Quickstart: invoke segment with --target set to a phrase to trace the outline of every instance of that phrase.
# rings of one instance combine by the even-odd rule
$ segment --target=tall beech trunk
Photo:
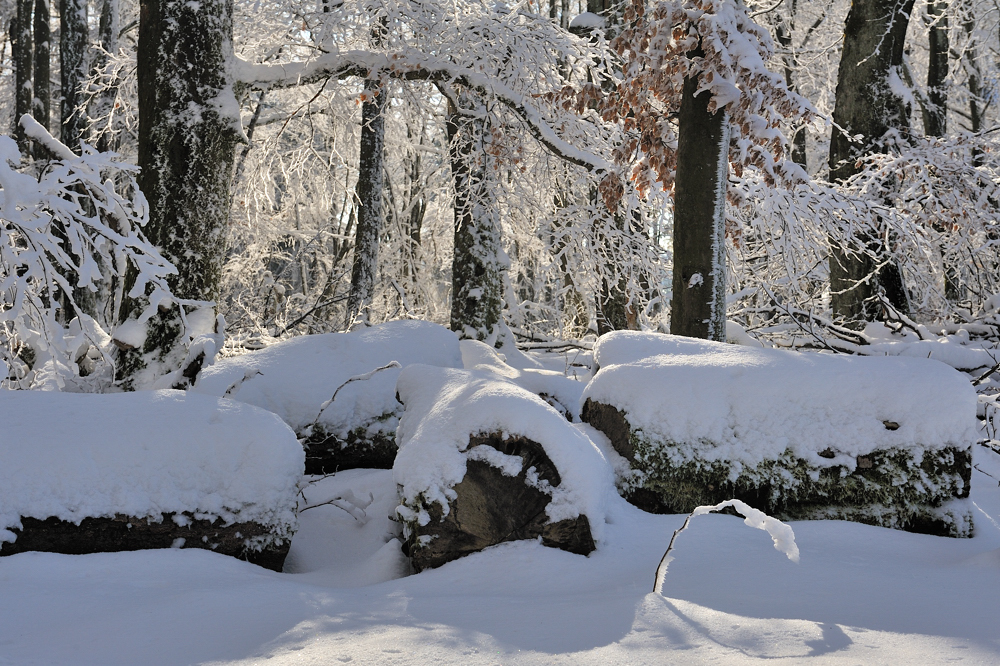
[[[16,0],[16,14],[11,26],[12,58],[15,71],[15,103],[13,123],[13,133],[22,153],[27,154],[31,144],[19,122],[22,115],[32,113],[33,90],[32,75],[33,60],[32,11],[35,0]]]
[[[387,106],[387,89],[378,80],[365,80],[360,143],[359,172],[355,195],[357,217],[351,283],[347,304],[346,327],[350,328],[359,323],[367,325],[369,318],[369,312],[374,296],[380,239],[383,226],[384,146],[384,113]],[[372,45],[378,47],[383,43],[385,27],[377,24],[372,33]]]
[[[61,141],[75,151],[80,152],[80,140],[85,139],[86,123],[86,114],[82,107],[83,97],[81,90],[87,74],[87,64],[86,59],[89,41],[89,30],[87,14],[87,0],[61,0],[60,13],[60,58],[61,80]]]
[[[51,34],[49,1],[45,0],[35,0],[34,17],[34,88],[32,114],[36,121],[48,130],[50,126],[51,102],[50,67],[50,44]]]
[[[500,223],[489,181],[495,174],[493,159],[488,153],[486,136],[490,129],[488,120],[461,116],[451,105],[446,125],[449,144],[450,162],[455,191],[454,204],[454,249],[452,267],[452,291],[451,328],[465,338],[484,340],[494,335],[501,320],[503,299],[503,273],[507,264],[501,246]]]
[[[149,202],[150,219],[145,229],[147,236],[179,270],[168,279],[174,297],[211,302],[218,298],[229,208],[229,189],[237,141],[241,135],[239,110],[226,64],[232,53],[232,0],[141,0],[138,57],[139,138],[138,163],[141,168],[137,183]],[[162,363],[164,369],[175,370],[183,361],[187,342],[176,304],[164,308],[151,320],[142,350],[127,350],[118,363],[125,384],[150,363]]]
[[[834,126],[844,130],[833,130],[829,157],[830,177],[833,182],[842,182],[858,172],[857,161],[860,156],[884,149],[878,143],[890,129],[907,130],[909,125],[904,102],[894,92],[889,77],[898,76],[903,60],[904,41],[913,0],[855,0],[847,16],[833,115]],[[882,288],[889,302],[900,312],[908,312],[908,299],[899,265],[890,260],[880,268],[868,254],[852,253],[852,249],[832,243],[830,262],[831,303],[834,315],[856,324],[877,319],[881,312],[876,296]],[[859,241],[878,254],[885,250],[882,240],[874,235]],[[862,135],[860,142],[852,143],[848,135]]]
[[[670,330],[672,334],[725,342],[726,321],[725,206],[728,177],[728,155],[730,132],[727,109],[708,112],[710,93],[706,91],[696,96],[698,81],[696,77],[685,78],[678,120],[678,140],[674,203],[674,230],[673,247],[674,257]],[[700,49],[691,56],[701,56]]]

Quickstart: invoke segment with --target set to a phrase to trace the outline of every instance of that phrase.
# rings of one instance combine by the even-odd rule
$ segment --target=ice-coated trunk
[[[86,124],[86,114],[82,106],[83,100],[82,87],[87,74],[87,65],[86,58],[89,40],[89,31],[86,0],[61,0],[60,13],[60,60],[61,82],[61,141],[75,151],[79,152],[81,140],[85,138]]]
[[[345,327],[349,329],[358,324],[368,324],[369,310],[374,297],[380,238],[382,232],[384,171],[384,114],[387,96],[386,88],[377,81],[366,80],[364,88],[365,99],[362,105],[362,119],[360,145],[359,174],[355,192],[355,204],[358,209],[350,292],[348,297]]]
[[[446,123],[449,142],[450,162],[455,191],[454,204],[454,249],[452,267],[452,291],[451,328],[465,338],[484,340],[494,335],[502,316],[503,290],[503,275],[507,262],[501,246],[500,222],[491,185],[495,172],[494,158],[487,151],[487,135],[490,131],[489,121],[481,117],[471,118],[462,116],[452,107]]]
[[[32,115],[46,130],[50,130],[51,97],[50,74],[50,41],[51,37],[49,0],[35,0],[34,21],[34,94]]]
[[[909,125],[904,102],[894,91],[899,89],[899,69],[902,65],[904,42],[913,0],[856,0],[851,6],[845,25],[844,40],[836,90],[833,118],[835,129],[832,134],[829,161],[831,182],[841,182],[858,172],[858,158],[882,149],[878,143],[890,129],[906,129]],[[877,320],[881,309],[876,297],[882,288],[893,307],[902,312],[908,311],[908,301],[899,264],[890,260],[879,268],[869,254],[861,254],[834,242],[831,246],[830,269],[831,304],[834,315],[855,323]],[[877,252],[885,251],[881,239],[859,238],[860,243]],[[863,136],[859,143],[851,140],[856,135]]]
[[[13,133],[23,154],[28,154],[30,145],[23,128],[19,125],[19,119],[25,114],[31,113],[33,97],[32,71],[33,63],[32,14],[34,0],[16,0],[16,14],[11,26],[12,57],[15,73]]]
[[[138,182],[149,203],[149,221],[145,229],[148,238],[177,269],[177,274],[170,277],[169,285],[175,298],[214,302],[219,294],[229,207],[229,189],[237,141],[243,136],[232,77],[227,65],[232,53],[232,0],[141,0],[138,57],[139,140],[137,161],[141,169]],[[155,362],[165,370],[175,370],[183,360],[189,332],[183,326],[177,306],[162,307],[151,321],[141,350],[128,350],[119,361],[119,374],[127,387],[130,378]]]
[[[673,274],[670,330],[672,334],[725,342],[726,319],[725,206],[728,179],[728,154],[730,135],[727,109],[722,109],[710,114],[708,107],[711,95],[707,91],[697,95],[698,78],[689,76],[685,79],[678,121],[678,140],[674,203]]]

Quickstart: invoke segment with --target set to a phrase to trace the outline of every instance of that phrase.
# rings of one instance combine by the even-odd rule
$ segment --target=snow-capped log
[[[489,371],[467,371],[416,365],[403,369],[396,386],[405,409],[398,432],[399,452],[392,472],[401,492],[398,513],[404,525],[405,547],[416,570],[437,566],[501,542],[540,538],[544,545],[583,555],[592,552],[604,523],[605,503],[613,488],[613,473],[605,458],[590,440],[542,399]]]
[[[618,479],[619,490],[639,508],[661,513],[689,512],[696,506],[736,498],[780,519],[839,519],[942,536],[967,537],[972,535],[972,508],[967,499],[970,489],[972,444],[976,439],[976,394],[965,377],[943,364],[929,359],[840,356],[748,347],[650,333],[616,332],[599,339],[594,358],[600,369],[583,393],[583,419],[606,434],[617,452],[630,461],[631,472]]]
[[[224,396],[269,410],[286,422],[305,443],[307,474],[320,474],[353,468],[391,468],[396,455],[395,432],[402,409],[395,397],[395,387],[400,368],[390,368],[344,385],[347,381],[395,361],[402,366],[419,363],[449,367],[462,367],[462,359],[458,340],[454,333],[439,325],[420,321],[393,321],[347,333],[334,333],[296,337],[240,356],[223,359],[205,369],[193,391],[216,396]],[[335,392],[337,398],[323,409]]]
[[[0,392],[0,556],[33,550],[73,554],[174,547],[209,549],[280,571],[295,528],[298,485],[303,472],[303,452],[290,429],[272,414],[238,402],[171,390],[102,395],[30,391]]]

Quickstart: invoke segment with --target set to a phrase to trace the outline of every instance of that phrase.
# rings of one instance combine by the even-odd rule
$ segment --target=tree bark
[[[384,161],[384,112],[387,106],[387,89],[378,80],[366,79],[364,86],[364,100],[362,104],[362,116],[358,181],[356,185],[355,202],[357,209],[357,221],[350,291],[348,297],[345,327],[349,329],[358,324],[368,325],[369,312],[374,296],[383,213]],[[381,46],[384,39],[385,24],[373,27],[372,38],[373,47]]]
[[[490,129],[488,121],[482,118],[471,119],[460,115],[453,106],[445,124],[448,136],[451,168],[455,191],[454,204],[454,249],[452,267],[452,291],[451,328],[465,338],[484,340],[493,336],[502,317],[503,275],[506,263],[501,246],[500,225],[490,184],[494,169],[493,158],[488,153],[486,136]]]
[[[28,153],[31,142],[27,139],[24,129],[18,124],[21,117],[32,112],[33,91],[32,74],[33,60],[32,15],[34,0],[16,0],[16,15],[11,24],[12,57],[15,71],[15,105],[13,123],[13,134],[23,155]]]
[[[928,30],[929,52],[927,80],[927,95],[929,103],[923,118],[926,136],[943,137],[947,131],[947,79],[949,72],[949,54],[948,21],[944,13],[944,3],[936,0],[927,4],[927,15],[930,25]]]
[[[728,181],[728,154],[730,134],[727,111],[722,109],[710,114],[708,107],[711,96],[707,91],[695,96],[699,80],[695,77],[685,78],[678,120],[678,140],[674,203],[673,274],[670,330],[672,334],[725,342],[726,323],[725,204]],[[702,55],[699,48],[692,56]]]
[[[89,41],[89,31],[86,0],[61,0],[60,15],[60,58],[61,80],[61,141],[75,151],[80,152],[80,141],[85,138],[86,124],[86,114],[82,107],[82,86],[87,74],[86,58]]]
[[[794,81],[794,59],[792,54],[794,21],[797,7],[797,0],[792,0],[789,16],[786,20],[779,23],[776,32],[776,38],[779,44],[785,52],[784,57],[784,77],[788,90],[797,91]],[[793,162],[807,169],[806,136],[806,127],[801,124],[796,127],[793,136],[790,156]]]
[[[108,54],[115,54],[118,49],[119,15],[119,5],[118,0],[103,0],[100,13],[98,40],[102,51],[98,51],[95,58],[94,67],[95,71],[104,68],[108,61]],[[105,89],[95,102],[95,116],[104,117],[112,111],[115,95],[114,89]],[[111,134],[103,133],[97,141],[97,149],[103,151],[111,151],[117,148],[116,142]]]
[[[48,0],[35,0],[34,19],[34,87],[32,115],[46,130],[50,130],[51,98],[50,73],[50,43],[51,35],[49,5]]]
[[[215,302],[219,293],[229,208],[229,190],[236,145],[242,135],[239,111],[227,65],[232,53],[232,0],[201,0],[197,3],[180,0],[141,0],[138,57],[139,136],[138,161],[141,170],[137,181],[149,204],[150,218],[145,230],[148,238],[179,271],[167,281],[175,298]],[[119,374],[127,388],[132,377],[155,361],[174,371],[182,361],[187,341],[177,305],[160,308],[160,314],[151,320],[142,350],[129,350],[119,360]]]
[[[837,84],[829,161],[831,182],[842,182],[858,172],[857,161],[862,156],[884,149],[879,142],[890,129],[908,131],[909,125],[905,104],[893,91],[890,78],[898,75],[903,59],[904,39],[914,0],[855,0],[846,20],[844,42]],[[881,309],[877,300],[880,289],[884,289],[886,298],[900,312],[908,312],[908,300],[899,266],[891,260],[879,268],[871,255],[859,253],[862,248],[848,248],[832,243],[830,262],[831,302],[834,315],[854,324],[877,319]],[[876,252],[884,252],[885,248],[878,237],[859,238],[859,243]],[[852,143],[850,136],[859,135],[863,137],[859,143]]]

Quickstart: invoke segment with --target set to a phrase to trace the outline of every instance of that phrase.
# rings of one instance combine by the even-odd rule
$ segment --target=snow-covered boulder
[[[972,524],[970,504],[971,448],[976,439],[976,395],[967,378],[940,362],[924,359],[834,355],[737,346],[652,333],[615,332],[598,340],[594,359],[600,369],[583,392],[582,419],[607,434],[616,451],[630,461],[632,472],[617,479],[621,490],[636,505],[655,512],[685,512],[734,497],[781,519],[843,519],[906,530],[952,536],[971,536]]]
[[[462,359],[456,335],[442,326],[428,322],[407,320],[389,322],[348,333],[335,333],[297,337],[239,356],[221,360],[205,369],[194,391],[220,397],[235,385],[229,394],[233,399],[266,409],[278,415],[305,441],[307,473],[318,474],[356,467],[391,468],[396,454],[395,433],[402,407],[395,399],[395,386],[400,370],[393,368],[375,373],[369,378],[348,383],[336,394],[336,400],[320,413],[321,408],[347,380],[396,361],[403,367],[415,363],[461,368]]]
[[[169,547],[190,547],[210,549],[280,570],[295,527],[298,484],[303,474],[304,454],[292,431],[272,413],[229,400],[171,390],[102,395],[25,391],[0,391],[0,555],[36,550],[70,554]]]
[[[509,364],[506,355],[500,353],[493,347],[477,340],[462,340],[460,344],[464,368],[468,370],[475,370],[493,373],[500,379],[509,381],[537,395],[566,417],[570,421],[579,421],[579,405],[584,383],[568,377],[562,372],[542,368],[524,367],[519,368]]]
[[[397,435],[400,448],[392,471],[401,493],[397,512],[403,522],[407,549],[416,570],[432,567],[505,541],[540,538],[543,544],[581,554],[592,552],[604,522],[605,502],[614,489],[613,472],[598,448],[575,426],[541,398],[488,370],[467,371],[415,365],[403,370],[396,385],[405,408]]]

